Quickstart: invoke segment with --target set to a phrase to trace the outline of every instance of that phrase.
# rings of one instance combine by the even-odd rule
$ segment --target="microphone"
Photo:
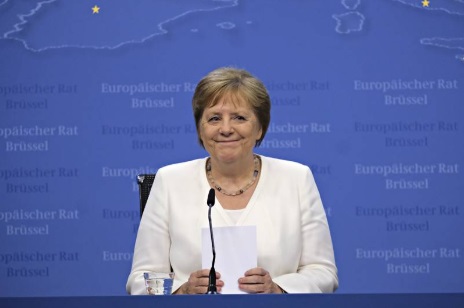
[[[217,294],[216,281],[216,276],[215,267],[214,269],[216,255],[214,241],[212,225],[211,214],[211,208],[214,206],[215,202],[215,191],[212,187],[208,193],[207,204],[209,208],[208,211],[208,216],[210,233],[212,246],[212,250],[213,256],[212,265],[209,273],[209,277],[208,288],[206,294]]]

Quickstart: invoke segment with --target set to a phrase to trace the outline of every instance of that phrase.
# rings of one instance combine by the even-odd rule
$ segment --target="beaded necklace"
[[[211,169],[212,171],[210,158],[207,159],[206,164],[206,168],[207,176],[210,182],[212,183],[216,190],[225,195],[230,196],[236,196],[242,194],[252,186],[255,182],[258,176],[259,172],[260,159],[258,155],[254,155],[254,170],[252,178],[244,187],[234,192],[229,192],[225,190],[217,183],[212,175],[211,171]]]

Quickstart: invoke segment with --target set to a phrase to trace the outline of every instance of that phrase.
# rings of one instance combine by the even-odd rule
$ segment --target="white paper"
[[[231,227],[213,227],[216,255],[215,266],[215,270],[221,274],[221,280],[225,281],[221,293],[224,294],[241,294],[245,293],[238,288],[238,279],[243,276],[247,270],[257,267],[257,251],[256,226],[235,226]],[[211,268],[213,255],[212,254],[211,238],[209,228],[202,228],[202,268]]]

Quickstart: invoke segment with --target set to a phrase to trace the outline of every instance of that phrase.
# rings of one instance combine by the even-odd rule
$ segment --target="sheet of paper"
[[[215,270],[221,274],[221,280],[225,281],[221,293],[224,294],[240,294],[245,293],[238,288],[238,279],[243,276],[246,271],[257,266],[257,251],[256,226],[235,226],[231,227],[213,227],[216,255]],[[209,228],[202,228],[202,268],[211,268],[212,262],[212,253],[211,238]]]

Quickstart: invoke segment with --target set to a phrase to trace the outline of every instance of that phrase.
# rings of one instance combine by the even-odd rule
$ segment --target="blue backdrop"
[[[161,166],[208,155],[198,145],[190,103],[197,80],[216,67],[230,65],[248,69],[267,85],[273,102],[272,125],[258,153],[301,162],[312,167],[327,212],[333,238],[342,293],[437,292],[464,292],[463,234],[464,90],[464,0],[431,0],[427,7],[419,0],[350,0],[318,1],[232,0],[120,1],[0,0],[0,296],[123,295],[139,220],[136,174],[156,171]]]

